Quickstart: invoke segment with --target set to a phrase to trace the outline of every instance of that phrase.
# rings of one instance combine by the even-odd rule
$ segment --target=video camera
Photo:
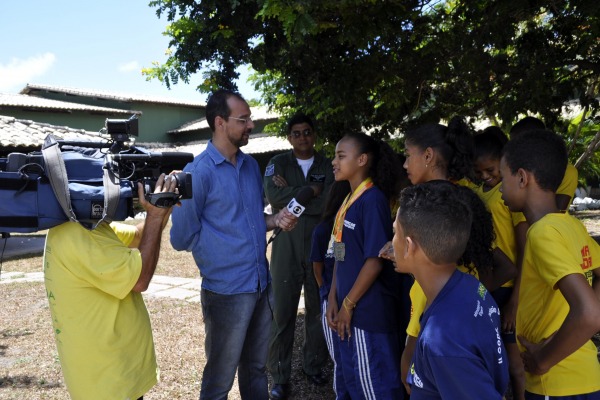
[[[11,153],[5,158],[0,158],[0,233],[15,232],[28,233],[49,228],[70,220],[79,222],[91,230],[101,221],[123,220],[134,215],[134,200],[137,196],[137,181],[145,185],[146,199],[154,205],[167,208],[182,199],[190,199],[192,195],[192,182],[190,173],[181,172],[175,175],[178,193],[152,194],[159,176],[163,173],[167,174],[174,170],[182,170],[185,165],[193,160],[193,154],[178,152],[153,152],[131,145],[131,136],[138,136],[138,119],[134,116],[129,119],[107,119],[101,133],[111,137],[100,141],[77,141],[57,140],[49,134],[41,150],[27,154]]]

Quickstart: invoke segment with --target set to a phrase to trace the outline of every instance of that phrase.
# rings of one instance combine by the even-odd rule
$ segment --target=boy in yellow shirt
[[[578,182],[578,171],[575,166],[568,162],[563,177],[559,186],[556,191],[556,200],[557,206],[561,212],[568,212],[570,206],[574,197]],[[513,139],[518,136],[529,131],[546,129],[544,122],[537,118],[529,116],[518,121],[510,130],[510,137]]]
[[[600,301],[597,294],[600,290],[597,281],[592,285],[592,278],[599,275],[600,248],[587,232],[581,222],[568,214],[561,213],[556,203],[556,191],[562,181],[567,165],[567,154],[564,142],[558,135],[547,131],[532,131],[514,138],[505,147],[501,165],[503,199],[512,212],[523,212],[530,226],[525,247],[516,324],[520,350],[526,372],[526,399],[600,399],[600,367],[595,346],[590,339],[600,328]]]

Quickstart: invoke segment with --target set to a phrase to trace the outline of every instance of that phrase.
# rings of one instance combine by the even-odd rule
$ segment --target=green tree
[[[220,87],[235,89],[236,67],[247,63],[256,71],[254,82],[262,94],[262,101],[286,117],[299,108],[315,116],[329,141],[334,142],[347,130],[364,128],[383,138],[419,123],[438,120],[460,114],[473,118],[486,117],[506,129],[520,116],[527,113],[541,116],[551,128],[566,128],[561,109],[566,101],[575,100],[584,106],[599,96],[597,82],[600,75],[600,3],[596,0],[540,0],[518,1],[478,0],[408,0],[398,1],[356,0],[323,1],[257,0],[155,0],[149,4],[170,21],[165,33],[171,37],[170,51],[165,62],[155,64],[144,72],[148,77],[161,80],[168,86],[193,79],[196,72],[205,71],[198,87],[203,93]],[[596,111],[591,105],[586,113],[593,115]]]

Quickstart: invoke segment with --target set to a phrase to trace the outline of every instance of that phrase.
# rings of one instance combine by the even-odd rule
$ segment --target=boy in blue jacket
[[[400,207],[394,224],[395,232],[393,244],[397,272],[412,273],[425,293],[428,300],[421,321],[421,329],[411,363],[408,381],[411,385],[411,400],[428,399],[502,399],[508,385],[508,370],[507,355],[500,336],[500,314],[499,309],[492,297],[477,279],[456,269],[456,262],[462,255],[468,242],[473,217],[469,204],[456,186],[446,181],[430,181],[403,190],[400,199]]]

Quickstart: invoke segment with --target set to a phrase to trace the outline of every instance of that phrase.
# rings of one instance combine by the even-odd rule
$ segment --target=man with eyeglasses
[[[312,383],[318,385],[326,384],[327,380],[321,369],[329,358],[320,320],[320,301],[319,292],[310,261],[311,240],[313,230],[318,223],[324,206],[326,193],[334,179],[331,161],[316,152],[314,148],[316,137],[312,120],[304,114],[297,114],[288,121],[288,140],[293,147],[291,151],[273,157],[267,166],[263,180],[264,188],[269,202],[275,211],[285,209],[287,204],[307,185],[313,189],[314,196],[308,204],[303,204],[306,208],[299,218],[297,227],[293,231],[280,234],[274,239],[271,256],[271,269],[274,298],[273,317],[269,347],[268,367],[273,379],[273,386],[269,394],[271,399],[284,399],[288,397],[295,325],[301,291],[304,286],[305,320],[303,351],[303,372]]]
[[[206,108],[206,118],[213,134],[205,150],[183,169],[193,175],[193,199],[182,203],[172,215],[171,243],[175,249],[191,251],[202,276],[201,303],[204,323],[206,362],[202,376],[200,399],[226,399],[238,371],[239,388],[242,399],[261,400],[268,398],[268,383],[266,368],[270,324],[272,319],[270,307],[273,303],[266,251],[266,231],[278,227],[285,231],[295,228],[298,219],[286,210],[272,215],[264,214],[262,178],[257,161],[242,152],[239,148],[247,144],[254,125],[247,102],[236,92],[221,90],[210,95]]]

